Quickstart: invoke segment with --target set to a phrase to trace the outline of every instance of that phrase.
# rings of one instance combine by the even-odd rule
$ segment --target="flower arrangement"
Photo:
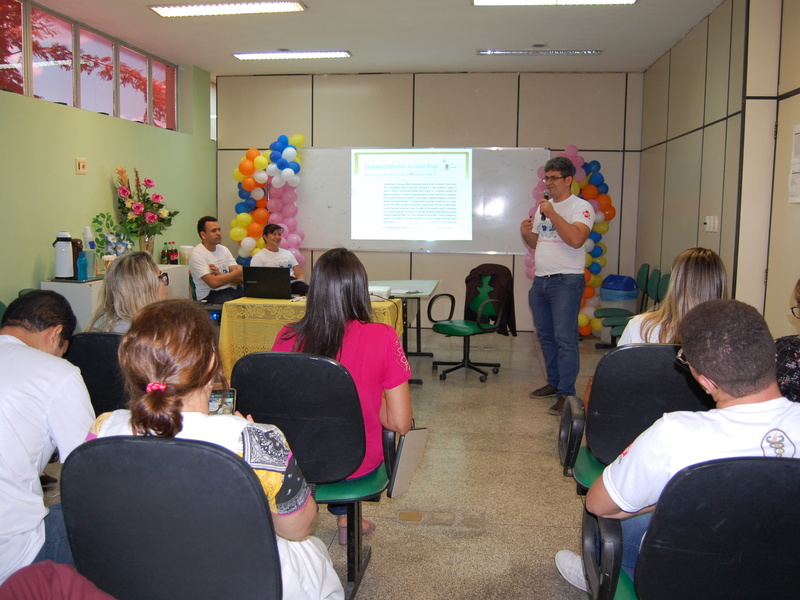
[[[127,236],[126,232],[115,220],[110,212],[97,214],[92,220],[93,230],[95,237],[96,250],[100,256],[109,255],[118,256],[128,251],[131,246],[131,241]]]
[[[130,185],[126,170],[119,165],[116,170],[117,176],[117,194],[118,208],[122,218],[120,224],[131,236],[153,236],[161,233],[172,224],[172,218],[177,215],[179,211],[170,211],[164,204],[163,196],[158,193],[151,194],[149,190],[156,186],[152,179],[140,179],[138,169],[134,169],[134,186]]]

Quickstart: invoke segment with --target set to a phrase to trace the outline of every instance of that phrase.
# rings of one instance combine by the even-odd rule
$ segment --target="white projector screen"
[[[351,149],[351,240],[472,240],[472,149]]]

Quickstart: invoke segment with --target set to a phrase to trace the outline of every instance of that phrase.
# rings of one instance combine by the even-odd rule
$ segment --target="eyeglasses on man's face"
[[[165,273],[160,273],[157,277],[165,286],[169,286],[169,277],[168,273],[164,272]]]
[[[681,346],[678,351],[676,357],[678,361],[684,365],[688,366],[688,362],[685,356],[685,354]]]
[[[565,179],[565,177],[559,176],[544,176],[541,181],[545,183],[555,182],[556,181],[561,179]]]
[[[798,319],[800,319],[800,305],[796,306],[791,307],[791,311],[794,317]]]

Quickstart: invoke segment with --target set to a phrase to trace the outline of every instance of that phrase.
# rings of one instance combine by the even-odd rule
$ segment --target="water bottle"
[[[77,260],[77,281],[86,281],[89,279],[88,272],[88,260],[85,252],[80,252],[79,258]]]

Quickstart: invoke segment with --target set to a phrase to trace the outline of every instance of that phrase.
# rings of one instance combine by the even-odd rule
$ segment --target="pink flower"
[[[117,192],[120,197],[127,198],[129,197],[131,192],[128,188],[124,186],[120,186],[117,191]]]
[[[151,188],[155,186],[154,180],[147,178],[146,177],[143,181],[144,186],[147,188]]]
[[[152,202],[159,204],[163,203],[163,197],[162,195],[158,193],[154,193],[151,197]]]
[[[134,214],[139,215],[144,211],[144,206],[145,205],[140,202],[134,202],[131,207],[131,209]]]
[[[147,212],[144,214],[145,220],[148,223],[152,223],[157,221],[158,219],[157,215],[155,213]]]

